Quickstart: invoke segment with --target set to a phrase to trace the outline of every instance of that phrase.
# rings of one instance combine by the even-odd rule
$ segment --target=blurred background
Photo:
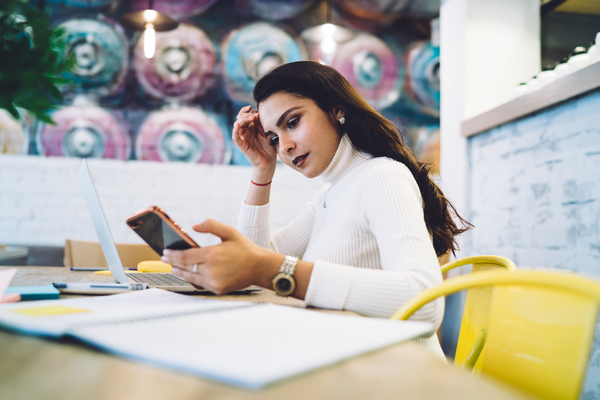
[[[68,76],[73,82],[59,87],[65,99],[62,107],[51,114],[56,126],[29,119],[21,127],[5,113],[0,114],[0,126],[10,126],[11,134],[4,134],[5,153],[36,155],[217,164],[247,165],[247,161],[232,145],[230,128],[240,107],[251,103],[254,82],[277,65],[300,60],[322,61],[339,70],[374,107],[400,127],[408,143],[425,158],[438,164],[439,152],[439,44],[436,18],[439,13],[439,0],[402,1],[220,0],[136,1],[90,0],[45,0],[31,3],[51,14],[52,26],[64,28],[67,43],[64,54],[75,58],[74,68]],[[145,29],[134,29],[127,21],[127,15],[150,8],[179,22],[175,29],[155,33],[154,55],[148,59],[144,52]],[[328,43],[338,32],[318,31],[327,22],[346,36]]]

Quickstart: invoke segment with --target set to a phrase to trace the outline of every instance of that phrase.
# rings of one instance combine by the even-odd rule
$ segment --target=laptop
[[[78,174],[78,181],[84,196],[87,207],[89,211],[104,255],[112,276],[120,283],[124,284],[131,283],[147,283],[149,288],[158,288],[180,293],[195,294],[214,294],[203,288],[193,285],[181,278],[171,273],[129,273],[125,272],[104,213],[87,164],[86,159],[83,159]],[[262,289],[256,286],[252,286],[245,289],[229,293],[230,294],[248,294]]]

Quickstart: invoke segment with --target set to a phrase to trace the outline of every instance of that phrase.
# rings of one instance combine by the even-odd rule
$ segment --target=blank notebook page
[[[283,379],[363,353],[419,336],[432,331],[432,324],[424,322],[396,321],[362,317],[337,315],[266,304],[255,304],[242,303],[240,308],[212,311],[191,311],[186,315],[175,315],[171,317],[141,319],[129,322],[78,328],[71,331],[71,335],[96,346],[126,357],[243,387],[257,389]]]

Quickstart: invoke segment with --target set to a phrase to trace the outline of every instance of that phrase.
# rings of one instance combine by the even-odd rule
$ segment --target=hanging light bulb
[[[144,51],[145,57],[149,59],[153,57],[155,52],[155,34],[154,25],[151,23],[147,23],[145,28],[144,35]]]
[[[320,45],[321,49],[324,53],[329,54],[334,52],[337,44],[333,36],[333,34],[335,27],[333,24],[327,23],[323,25],[324,36]]]
[[[147,58],[153,58],[155,51],[155,43],[156,41],[155,32],[160,31],[167,31],[176,29],[179,23],[167,16],[158,12],[152,8],[154,2],[150,0],[149,3],[148,9],[141,11],[129,13],[124,15],[120,18],[120,22],[124,25],[137,30],[144,30],[144,53]]]
[[[318,44],[325,55],[331,55],[337,47],[337,45],[353,38],[355,33],[350,30],[345,28],[331,23],[332,17],[332,7],[331,0],[328,0],[326,4],[327,8],[327,23],[311,27],[305,30],[301,33],[301,36],[305,41]]]
[[[149,59],[153,57],[155,52],[155,36],[154,23],[158,14],[155,10],[148,9],[143,11],[144,20],[146,21],[144,35],[144,52],[145,56]]]

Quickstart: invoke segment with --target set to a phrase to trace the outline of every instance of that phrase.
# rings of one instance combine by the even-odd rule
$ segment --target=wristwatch
[[[284,296],[288,296],[294,292],[296,285],[294,274],[296,265],[299,259],[296,257],[286,255],[282,265],[280,269],[280,273],[273,279],[273,288],[277,295]]]

